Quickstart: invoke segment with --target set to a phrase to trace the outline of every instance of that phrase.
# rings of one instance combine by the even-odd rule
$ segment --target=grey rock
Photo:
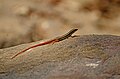
[[[0,79],[119,79],[120,77],[120,38],[119,36],[105,35],[83,35],[85,36],[81,36],[67,39],[63,41],[55,43],[56,44],[50,44],[38,47],[35,48],[29,51],[25,52],[17,57],[13,59],[10,59],[11,57],[17,53],[25,48],[35,44],[37,44],[40,42],[36,42],[34,43],[21,45],[9,48],[3,49],[0,50]]]

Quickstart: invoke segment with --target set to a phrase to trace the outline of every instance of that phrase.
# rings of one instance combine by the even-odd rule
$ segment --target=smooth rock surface
[[[55,43],[56,44],[50,44],[38,47],[26,52],[25,52],[14,59],[10,59],[11,57],[17,53],[25,48],[35,44],[37,44],[40,42],[37,42],[29,44],[25,44],[9,48],[1,49],[0,50],[0,79],[120,79],[120,36],[104,35],[84,35],[86,36],[81,36],[67,39],[63,41]]]

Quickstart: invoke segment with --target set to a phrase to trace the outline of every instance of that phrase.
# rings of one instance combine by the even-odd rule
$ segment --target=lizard
[[[71,29],[70,31],[63,35],[55,38],[51,40],[49,40],[39,44],[37,44],[27,48],[16,54],[12,57],[10,58],[12,59],[23,53],[28,50],[36,47],[44,45],[53,43],[61,41],[66,39],[72,36],[72,34],[78,30],[79,29]]]

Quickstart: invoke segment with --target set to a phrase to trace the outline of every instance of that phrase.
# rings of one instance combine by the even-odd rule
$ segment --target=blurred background
[[[0,49],[5,48],[21,44],[28,43],[36,41],[50,38],[54,38],[54,37],[65,34],[67,32],[72,28],[76,28],[80,29],[75,33],[79,35],[97,34],[101,35],[105,34],[116,35],[120,36],[120,0],[0,0]]]

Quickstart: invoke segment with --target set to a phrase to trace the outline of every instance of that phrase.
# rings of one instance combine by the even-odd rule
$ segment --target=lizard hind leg
[[[78,37],[81,35],[73,35],[75,36],[71,36],[71,38]]]
[[[54,40],[56,41],[51,42],[52,45],[57,42],[59,42],[59,40]]]

